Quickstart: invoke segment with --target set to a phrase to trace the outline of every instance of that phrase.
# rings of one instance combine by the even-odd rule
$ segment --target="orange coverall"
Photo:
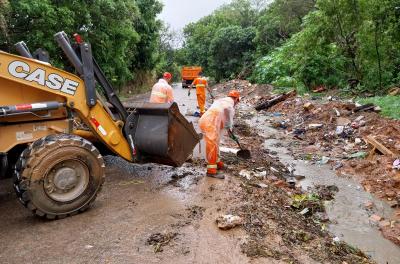
[[[234,100],[230,97],[226,97],[221,99],[216,100],[203,116],[199,120],[199,124],[200,128],[203,133],[206,144],[206,156],[208,164],[207,167],[207,173],[212,174],[217,174],[217,169],[221,169],[223,165],[219,158],[219,145],[220,141],[221,133],[224,128],[228,128],[232,129],[233,125],[233,118],[235,113],[234,106]]]
[[[161,79],[153,86],[150,99],[151,104],[152,103],[171,103],[174,101],[173,90],[166,80],[162,79]]]
[[[193,82],[192,85],[196,86],[196,90],[197,100],[201,115],[202,113],[203,115],[205,111],[206,95],[206,88],[208,84],[207,80],[205,78],[201,77],[198,77],[200,78],[196,78]]]

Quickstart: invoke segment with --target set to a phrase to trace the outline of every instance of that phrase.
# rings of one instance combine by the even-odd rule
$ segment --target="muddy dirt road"
[[[106,157],[107,167],[107,177],[102,191],[91,209],[80,215],[57,221],[45,221],[35,218],[24,208],[18,202],[12,188],[11,180],[2,181],[0,185],[0,263],[245,263],[249,261],[240,251],[239,245],[241,236],[240,231],[225,233],[218,230],[214,223],[218,215],[217,210],[221,205],[221,197],[230,182],[204,178],[203,169],[189,165],[175,170],[171,168],[146,165],[141,166],[127,163],[116,157]],[[182,89],[176,89],[178,98],[182,98],[180,107],[184,109],[186,105],[195,102],[194,95],[190,100]],[[163,242],[148,241],[150,236],[158,233],[171,236],[170,240],[163,248]],[[210,194],[209,188],[215,190]]]
[[[274,187],[283,181],[264,181],[263,185],[259,182],[243,180],[238,175],[240,170],[247,169],[253,163],[258,167],[265,162],[278,168],[274,161],[260,152],[255,160],[241,164],[231,159],[229,163],[234,168],[224,181],[204,177],[204,167],[201,159],[195,159],[204,155],[204,144],[201,154],[197,146],[194,162],[177,169],[163,166],[129,164],[118,158],[106,156],[107,168],[107,177],[102,191],[91,209],[80,215],[56,221],[46,221],[35,218],[19,204],[12,189],[10,180],[0,181],[0,263],[308,263],[374,263],[360,252],[344,244],[333,242],[333,237],[314,223],[312,218],[306,218],[293,211],[287,203],[292,193],[287,187],[282,188]],[[215,223],[216,217],[227,213],[237,213],[245,219],[244,227],[226,231],[219,230]],[[187,96],[187,91],[175,86],[175,95],[182,113],[196,104],[195,95]],[[254,141],[252,137],[243,138],[247,144]],[[380,263],[384,263],[382,258],[374,258]],[[392,258],[387,258],[388,263],[395,263]],[[224,142],[229,147],[233,147],[232,143]],[[187,117],[195,122],[197,118]],[[385,255],[383,251],[378,256]]]

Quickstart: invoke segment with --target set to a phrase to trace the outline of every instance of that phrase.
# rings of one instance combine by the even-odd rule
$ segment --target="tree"
[[[210,50],[210,59],[212,68],[217,81],[226,78],[233,78],[245,68],[251,65],[255,48],[253,41],[255,34],[255,28],[242,28],[238,26],[229,26],[221,29],[217,31],[211,43]]]
[[[33,50],[40,47],[49,51],[51,58],[51,63],[62,68],[65,62],[60,51],[52,37],[56,32],[64,31],[68,34],[78,33],[91,43],[96,58],[110,80],[116,85],[120,87],[133,80],[136,73],[141,71],[150,72],[158,62],[158,32],[161,25],[157,18],[157,14],[161,12],[162,6],[158,0],[30,0],[14,0],[9,2],[9,12],[4,17],[4,9],[0,9],[0,19],[6,17],[7,39],[2,29],[0,48],[9,51],[13,49],[13,44],[22,40]],[[2,4],[7,2],[0,0]]]
[[[264,54],[281,45],[291,37],[295,33],[299,32],[303,23],[303,19],[310,11],[314,9],[315,3],[316,0],[276,0],[270,4],[267,8],[262,11],[260,16],[257,21],[257,33],[256,42],[258,46],[258,50],[259,54]]]

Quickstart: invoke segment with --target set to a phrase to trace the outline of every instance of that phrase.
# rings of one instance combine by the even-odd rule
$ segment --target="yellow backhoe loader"
[[[180,113],[177,104],[159,104],[141,103],[130,107],[129,111],[122,104],[92,54],[91,45],[76,35],[72,42],[63,31],[54,35],[56,41],[73,67],[76,75],[51,66],[46,52],[40,49],[32,55],[23,41],[14,45],[20,56],[0,51],[0,177],[5,177],[13,173],[15,190],[21,203],[38,216],[53,219],[63,218],[86,210],[94,200],[104,181],[105,173],[105,166],[100,149],[105,149],[131,162],[152,162],[174,166],[181,166],[191,154],[200,139],[201,135],[196,133],[192,125]]]

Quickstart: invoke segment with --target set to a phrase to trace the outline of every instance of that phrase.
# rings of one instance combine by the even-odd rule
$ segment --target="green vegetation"
[[[162,70],[163,56],[160,52],[160,31],[163,24],[156,18],[163,8],[159,0],[93,0],[89,1],[83,0],[0,0],[0,49],[9,52],[15,52],[12,45],[19,41],[25,41],[32,52],[38,48],[44,48],[50,53],[51,63],[60,67],[66,66],[62,57],[61,51],[57,46],[53,38],[55,32],[64,31],[71,36],[75,31],[92,44],[94,55],[110,80],[118,87],[128,86],[131,91],[130,87],[140,87],[154,80],[155,68]]]
[[[375,96],[377,97],[364,98],[360,98],[359,97],[358,102],[364,104],[368,103],[372,103],[381,107],[382,109],[382,115],[396,119],[400,119],[400,97],[398,96]]]
[[[197,64],[207,68],[207,73],[218,80],[236,77],[244,77],[258,83],[270,83],[278,87],[293,87],[311,90],[320,86],[356,93],[371,92],[381,96],[389,88],[400,84],[400,0],[276,0],[267,6],[263,0],[234,0],[198,22],[187,26],[185,32],[186,41],[183,48],[187,56],[186,64]],[[225,42],[224,49],[217,45],[212,45],[218,41]],[[235,38],[230,39],[233,31],[231,27],[235,27]],[[237,43],[246,43],[239,47]],[[248,34],[240,34],[241,30]],[[216,54],[221,57],[216,59]],[[254,39],[250,39],[254,33]]]

